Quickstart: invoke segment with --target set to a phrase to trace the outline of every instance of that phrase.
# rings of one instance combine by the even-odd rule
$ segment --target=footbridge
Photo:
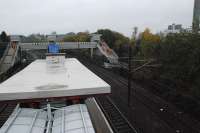
[[[92,49],[97,48],[98,43],[96,42],[57,42],[57,43],[60,47],[60,49]],[[38,43],[19,43],[20,48],[23,50],[40,50],[44,49],[43,50],[47,49],[47,48],[49,44],[48,42],[40,42]]]
[[[44,53],[47,52],[47,47],[48,49],[49,42],[45,42],[29,43],[24,43],[18,42],[15,40],[8,43],[6,50],[5,49],[2,58],[1,56],[0,65],[0,73],[4,73],[5,72],[10,68],[17,62],[21,59],[23,51],[24,52],[28,52],[31,54],[33,50],[34,52],[38,54],[41,54],[40,50],[43,50]],[[61,50],[76,49],[90,49],[90,55],[92,59],[94,53],[94,49],[99,50],[101,54],[102,55],[106,57],[108,59],[109,63],[114,64],[118,63],[118,57],[116,53],[111,49],[109,47],[105,42],[101,42],[99,38],[93,38],[92,37],[91,42],[57,42],[57,43],[60,47]],[[34,55],[32,54],[32,56],[36,56]]]

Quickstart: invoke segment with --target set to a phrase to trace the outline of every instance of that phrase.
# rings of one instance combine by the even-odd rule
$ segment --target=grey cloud
[[[109,28],[123,33],[128,36],[130,36],[132,28],[137,25],[142,31],[147,26],[155,32],[158,31],[163,30],[170,24],[174,22],[183,24],[185,26],[191,26],[192,21],[193,7],[194,0],[55,0],[0,0],[0,16],[1,20],[0,25],[0,31],[5,30],[11,34],[19,34],[42,33],[49,33],[53,31],[57,31],[59,33],[75,32],[88,30],[93,32],[100,28]]]

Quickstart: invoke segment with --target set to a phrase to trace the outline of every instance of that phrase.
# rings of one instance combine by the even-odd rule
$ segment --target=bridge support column
[[[90,55],[92,59],[93,57],[93,48],[90,49]]]

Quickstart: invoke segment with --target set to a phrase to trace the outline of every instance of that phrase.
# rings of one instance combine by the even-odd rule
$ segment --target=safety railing
[[[18,58],[19,45],[17,45],[16,48],[15,52],[13,56],[12,63],[11,61],[11,66],[14,66],[15,63],[17,58]]]
[[[95,42],[57,42],[56,45],[57,43],[60,47],[60,49],[82,49],[93,48],[97,48],[97,43]],[[26,49],[30,50],[39,49],[47,49],[47,48],[49,44],[48,42],[42,42],[40,43],[21,43],[19,44],[22,49],[22,50],[26,50]]]

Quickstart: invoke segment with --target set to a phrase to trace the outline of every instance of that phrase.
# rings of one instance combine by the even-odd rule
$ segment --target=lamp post
[[[129,48],[129,52],[128,65],[128,106],[130,106],[131,94],[131,84],[132,74],[131,70],[132,64],[131,60],[132,58],[132,48],[130,44]]]
[[[129,48],[128,52],[129,51],[128,66],[128,106],[132,105],[130,104],[131,102],[131,88],[132,74],[132,48],[130,43]],[[134,27],[133,30],[132,38],[136,41],[137,37],[138,27]]]

